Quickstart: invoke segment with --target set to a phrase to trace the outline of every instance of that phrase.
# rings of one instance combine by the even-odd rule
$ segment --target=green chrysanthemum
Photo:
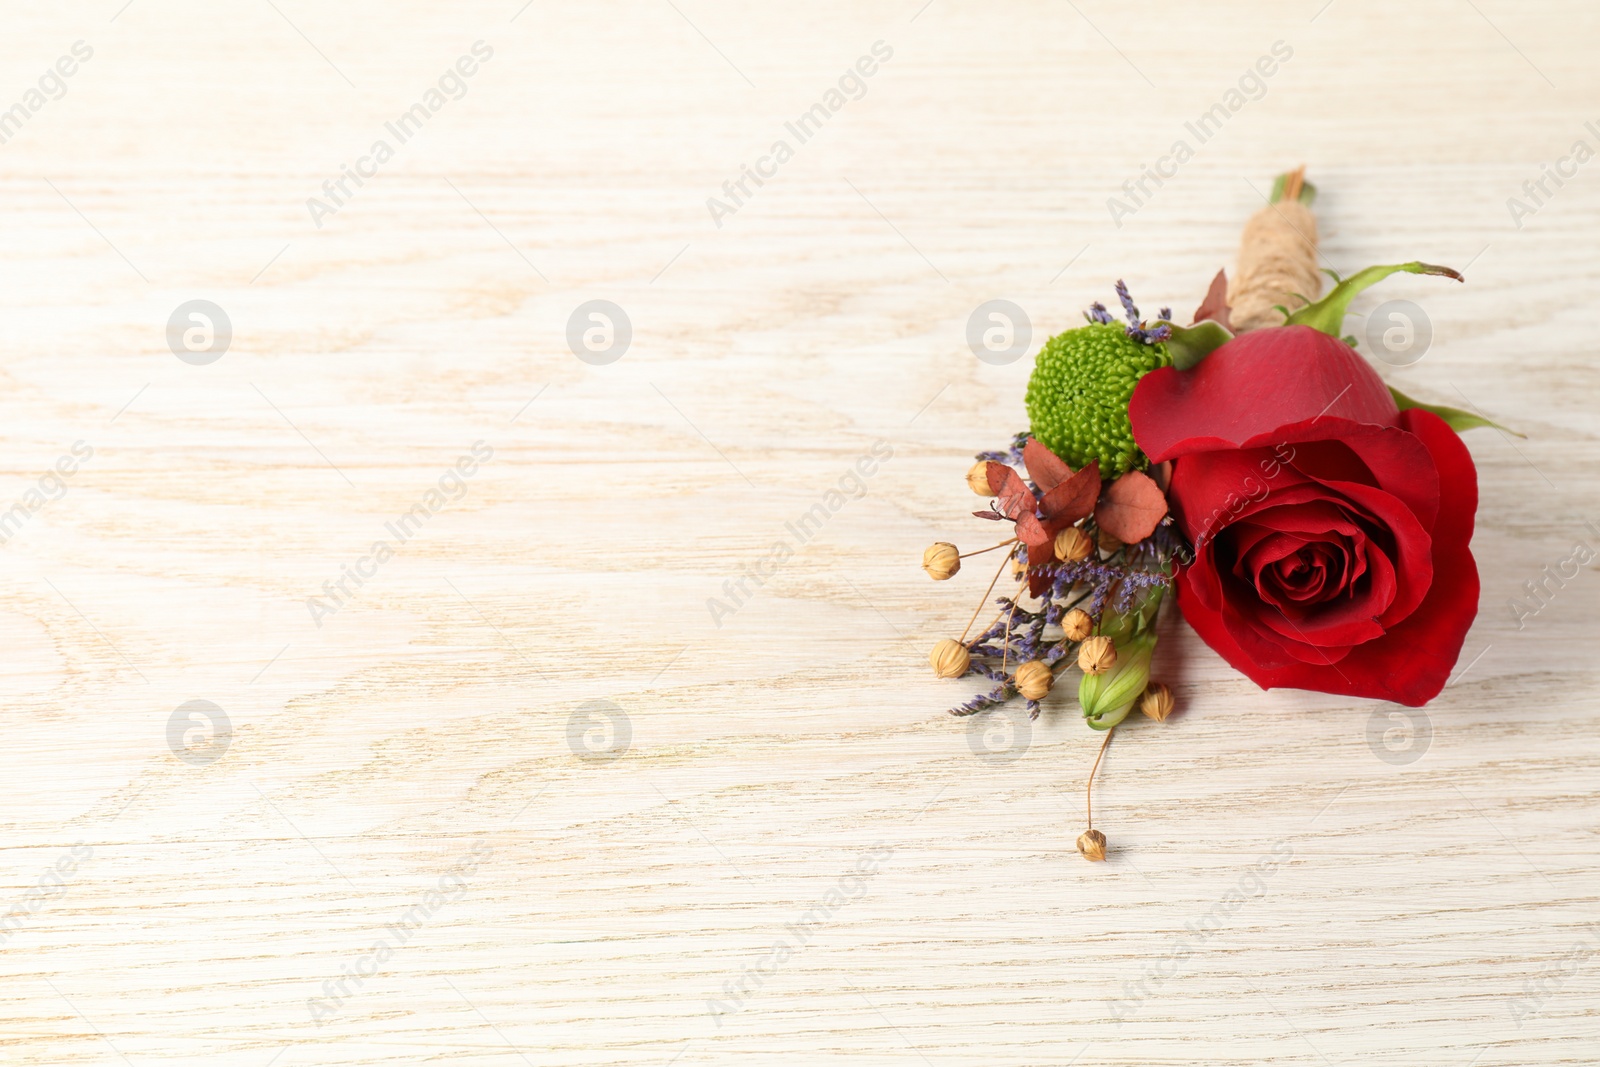
[[[1130,336],[1121,324],[1095,324],[1072,329],[1050,339],[1038,355],[1026,395],[1026,407],[1033,436],[1076,470],[1097,459],[1102,476],[1110,478],[1145,464],[1145,459],[1135,443],[1128,415],[1128,404],[1138,380],[1149,371],[1172,362],[1165,344],[1147,344]]]

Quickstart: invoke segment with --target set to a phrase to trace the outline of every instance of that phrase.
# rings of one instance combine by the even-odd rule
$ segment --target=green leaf
[[[1418,409],[1430,412],[1443,420],[1454,430],[1459,433],[1477,427],[1490,427],[1526,439],[1526,435],[1510,429],[1474,413],[1446,406],[1426,404],[1411,398],[1390,386],[1390,391],[1397,405],[1401,410]]]
[[[1355,295],[1393,274],[1401,272],[1449,277],[1459,281],[1464,281],[1460,273],[1451,268],[1414,261],[1409,263],[1368,267],[1345,279],[1339,281],[1329,293],[1317,302],[1301,308],[1289,315],[1285,325],[1307,325],[1336,338],[1341,336],[1343,321],[1349,304]]]
[[[1172,358],[1172,365],[1179,370],[1189,370],[1196,366],[1210,353],[1233,338],[1233,334],[1214,320],[1206,320],[1186,327],[1170,324],[1171,334],[1165,344]]]

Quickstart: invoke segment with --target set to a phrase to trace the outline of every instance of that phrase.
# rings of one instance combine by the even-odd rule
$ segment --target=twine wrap
[[[1229,298],[1232,327],[1235,333],[1284,324],[1284,315],[1276,308],[1280,305],[1292,311],[1316,299],[1321,291],[1321,274],[1317,266],[1317,227],[1314,214],[1300,196],[1305,188],[1302,169],[1284,176],[1282,196],[1253,215],[1242,232],[1236,273]]]

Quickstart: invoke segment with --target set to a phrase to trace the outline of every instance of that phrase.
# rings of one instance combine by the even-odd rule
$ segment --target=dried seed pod
[[[1076,562],[1086,558],[1093,552],[1094,544],[1084,531],[1076,527],[1069,527],[1057,533],[1054,543],[1054,551],[1057,558],[1066,562]]]
[[[1089,860],[1099,862],[1105,859],[1107,839],[1104,834],[1097,830],[1089,829],[1077,838],[1077,850]]]
[[[1041,661],[1033,660],[1022,664],[1017,668],[1014,679],[1017,690],[1025,699],[1037,701],[1043,698],[1050,692],[1054,678],[1051,668]]]
[[[987,497],[991,495],[991,490],[988,479],[988,469],[990,461],[980,460],[969,469],[966,476],[966,481],[970,489],[978,495]]]
[[[923,569],[936,581],[947,580],[959,572],[961,566],[958,547],[946,542],[937,542],[925,550],[922,563]]]
[[[1102,674],[1114,667],[1117,661],[1117,651],[1111,638],[1102,635],[1089,637],[1084,640],[1080,647],[1078,661],[1079,666],[1085,674],[1094,675]]]
[[[970,664],[970,654],[965,645],[958,641],[946,638],[937,642],[930,654],[929,660],[937,676],[944,678],[959,678],[965,674]]]
[[[1150,684],[1141,697],[1139,702],[1140,710],[1148,717],[1159,722],[1164,722],[1172,712],[1175,704],[1171,689],[1163,683],[1156,682]]]
[[[1064,615],[1061,622],[1065,637],[1068,642],[1081,642],[1090,635],[1094,627],[1094,618],[1081,608],[1073,608]]]
[[[1125,544],[1119,539],[1103,529],[1097,531],[1097,547],[1108,556],[1123,548]]]

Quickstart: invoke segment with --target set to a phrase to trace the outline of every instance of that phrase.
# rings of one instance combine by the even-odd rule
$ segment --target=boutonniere
[[[1087,726],[1105,734],[1088,778],[1087,796],[1111,733],[1136,709],[1153,722],[1166,722],[1176,704],[1170,688],[1150,678],[1158,615],[1169,600],[1208,645],[1262,688],[1297,688],[1421,706],[1441,692],[1476,613],[1480,583],[1469,545],[1477,504],[1476,470],[1458,432],[1491,423],[1480,415],[1414,400],[1386,385],[1342,326],[1353,296],[1400,272],[1463,280],[1455,270],[1420,262],[1370,267],[1346,277],[1318,269],[1312,187],[1298,170],[1277,179],[1273,199],[1245,227],[1234,284],[1220,271],[1187,326],[1166,309],[1146,321],[1123,282],[1115,283],[1123,318],[1094,302],[1081,325],[1050,338],[1037,356],[1024,401],[1030,426],[1003,450],[979,454],[966,483],[989,504],[973,513],[1012,536],[971,553],[941,541],[924,552],[923,569],[937,581],[954,577],[967,557],[999,551],[999,566],[961,635],[936,642],[929,661],[941,678],[983,677],[993,684],[950,711],[959,716],[986,714],[1018,697],[1037,718],[1063,677],[1077,672],[1077,704]],[[1104,860],[1107,844],[1086,801],[1088,825],[1076,844],[1087,859]],[[1012,586],[993,600],[994,616],[973,632],[1007,570]],[[1319,300],[1322,272],[1335,283]]]

